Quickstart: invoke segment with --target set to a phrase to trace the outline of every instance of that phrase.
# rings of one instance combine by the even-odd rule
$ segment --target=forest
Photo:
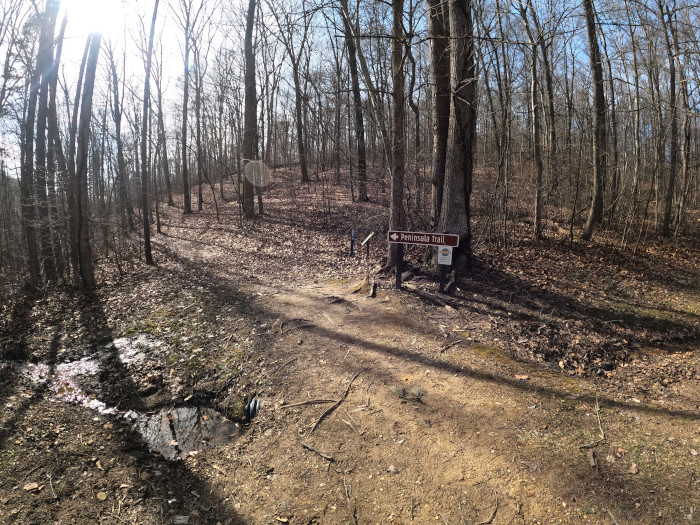
[[[580,3],[545,0],[0,0],[0,402],[0,520],[4,523],[584,523],[700,523],[696,497],[700,474],[700,162],[700,8],[686,0],[584,0]],[[392,242],[391,231],[456,235],[450,264],[439,264],[436,247]]]

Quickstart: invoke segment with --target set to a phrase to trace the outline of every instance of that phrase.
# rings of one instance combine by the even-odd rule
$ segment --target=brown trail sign
[[[457,247],[459,244],[459,236],[454,234],[440,234],[424,232],[389,231],[387,237],[388,242],[392,243],[415,244],[434,246],[446,246]]]
[[[397,255],[396,274],[396,288],[401,289],[403,262],[403,244],[416,244],[430,246],[438,246],[439,252],[445,252],[438,259],[440,270],[440,293],[443,293],[445,288],[445,279],[448,266],[451,265],[452,257],[452,248],[459,246],[459,236],[455,234],[439,234],[428,232],[416,232],[394,231],[389,230],[387,236],[388,243],[398,243],[399,247]]]

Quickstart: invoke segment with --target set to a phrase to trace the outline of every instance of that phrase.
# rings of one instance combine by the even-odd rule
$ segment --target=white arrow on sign
[[[394,241],[396,241],[399,237],[399,235],[395,233],[394,232],[391,236],[390,234],[390,239]]]

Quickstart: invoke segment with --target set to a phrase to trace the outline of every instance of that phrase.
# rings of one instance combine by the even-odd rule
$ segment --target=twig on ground
[[[609,509],[606,509],[606,511],[612,520],[615,525],[619,525],[618,521],[616,519],[612,513]]]
[[[324,418],[331,414],[346,398],[355,379],[359,376],[362,371],[356,373],[349,383],[344,393],[340,399],[332,406],[328,409],[321,415],[313,426],[310,430],[308,434],[310,435],[317,428]]]
[[[47,476],[50,486],[52,494],[54,499],[58,499],[57,498],[52,482],[52,476],[51,474],[47,474]]]
[[[44,465],[43,461],[42,463],[33,468],[26,473],[22,479],[22,482],[24,482],[29,476],[31,474],[44,466]]]
[[[600,408],[598,399],[598,395],[596,392],[596,398],[595,403],[597,419],[598,419],[599,428],[601,436],[601,440],[605,441],[606,439],[606,435],[604,430],[602,424],[600,413]]]
[[[293,362],[299,358],[297,357],[293,357],[293,358],[278,366],[275,370],[276,371],[281,369],[285,367]]]
[[[298,321],[300,323],[293,326],[290,326],[285,329],[281,329],[281,334],[285,334],[296,329],[312,326],[314,325],[314,323],[310,321],[302,319],[293,319],[289,321],[288,320],[288,324],[294,321]]]
[[[341,419],[341,421],[351,428],[354,431],[359,433],[355,428],[350,422],[343,419]]]
[[[595,405],[596,413],[600,434],[600,438],[592,442],[580,446],[579,449],[582,450],[596,447],[599,444],[607,441],[606,433],[603,428],[600,413],[600,407],[597,392],[596,395]]]
[[[445,351],[454,346],[465,343],[461,340],[457,340],[452,342],[451,342],[444,345],[440,347],[440,351],[441,353]]]
[[[302,402],[295,403],[291,404],[281,405],[277,408],[280,409],[294,407],[306,405],[319,404],[330,403],[334,403],[338,400],[315,399],[311,399],[313,400],[309,400]]]
[[[499,503],[498,494],[496,494],[496,498],[495,505],[493,512],[490,518],[486,521],[481,522],[476,525],[490,525],[493,521],[494,520],[497,513],[499,507]]]
[[[350,510],[354,525],[358,525],[358,520],[356,514],[356,507],[352,505],[351,501],[350,494],[346,481],[345,477],[343,477],[343,481],[348,507],[349,512]]]
[[[330,462],[334,462],[336,460],[331,456],[325,454],[314,447],[306,443],[302,442],[302,446],[306,449],[316,453],[324,459]]]

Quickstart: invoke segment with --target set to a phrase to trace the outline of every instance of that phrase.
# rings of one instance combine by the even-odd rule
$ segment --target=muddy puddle
[[[204,450],[218,447],[230,442],[240,434],[241,430],[239,425],[230,421],[211,408],[197,407],[181,407],[168,410],[164,410],[152,415],[139,414],[132,411],[125,414],[125,418],[133,422],[135,427],[149,445],[151,451],[159,453],[169,460],[181,459],[190,454]]]
[[[131,410],[125,411],[109,406],[91,394],[87,394],[80,386],[81,379],[97,375],[105,369],[105,361],[115,358],[126,367],[145,360],[150,349],[155,345],[155,341],[148,335],[139,335],[134,337],[116,339],[90,355],[77,360],[51,366],[45,363],[19,363],[8,361],[0,361],[0,370],[10,369],[37,386],[45,386],[52,394],[53,400],[78,405],[100,413],[124,419],[140,434],[150,450],[159,453],[169,460],[177,460],[204,450],[215,448],[231,442],[241,433],[240,426],[208,407],[178,407],[154,413],[144,413]]]

